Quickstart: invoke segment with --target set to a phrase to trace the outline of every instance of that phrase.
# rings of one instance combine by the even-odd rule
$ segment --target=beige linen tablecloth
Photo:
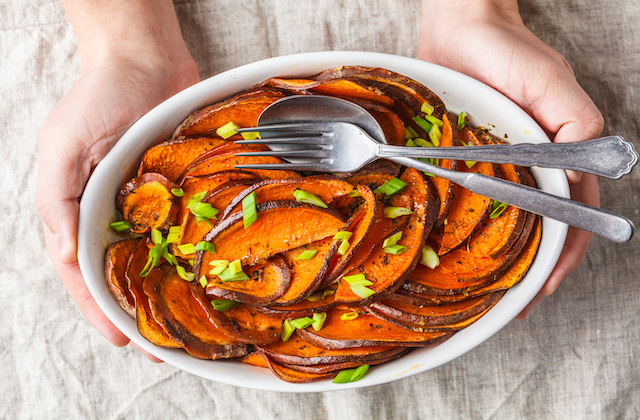
[[[397,382],[365,389],[313,394],[286,394],[248,390],[201,379],[166,364],[154,365],[133,348],[115,348],[86,322],[57,279],[46,251],[34,201],[38,128],[47,114],[78,77],[79,63],[75,37],[58,2],[51,0],[0,0],[0,172],[4,194],[0,208],[0,418],[161,418],[278,419],[559,418],[640,418],[640,295],[638,238],[619,246],[596,237],[579,269],[565,281],[553,296],[544,300],[525,321],[515,321],[474,350],[444,366]],[[236,66],[277,55],[324,50],[358,50],[382,52],[414,57],[420,5],[418,0],[281,0],[275,1],[183,0],[175,2],[184,34],[204,78]],[[605,133],[620,133],[639,146],[640,120],[640,2],[604,0],[534,0],[520,2],[525,22],[536,34],[567,57],[579,80],[605,115]],[[602,207],[640,222],[640,170],[620,181],[601,181]]]

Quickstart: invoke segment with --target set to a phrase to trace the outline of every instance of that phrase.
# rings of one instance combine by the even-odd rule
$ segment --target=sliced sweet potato
[[[282,319],[290,319],[311,316],[316,312],[325,312],[338,304],[335,301],[335,293],[329,294],[318,300],[314,300],[304,299],[296,303],[283,306],[256,306],[255,309],[259,312],[269,316],[276,317]],[[327,289],[334,291],[331,287]]]
[[[511,248],[521,233],[527,219],[526,212],[513,206],[507,206],[505,210],[497,217],[486,219],[482,227],[479,231],[469,242],[468,249],[472,254],[489,256],[493,258],[496,258]],[[511,182],[520,183],[524,183],[523,177],[521,171],[517,170],[515,166],[510,164],[504,164],[500,166],[500,172],[503,178]]]
[[[224,144],[201,155],[192,161],[182,172],[179,176],[177,182],[180,183],[187,177],[200,176],[207,175],[226,170],[234,169],[235,165],[246,164],[259,164],[282,163],[281,159],[268,156],[236,156],[235,153],[246,152],[263,151],[268,150],[266,146],[258,145],[243,145],[231,143],[232,144]],[[273,178],[277,179],[298,178],[299,174],[291,171],[277,170],[246,169],[261,178]]]
[[[258,312],[256,309],[258,306],[241,304],[223,312],[224,317],[231,322],[239,336],[238,336],[241,341],[255,345],[264,345],[279,340],[282,326],[282,319]]]
[[[261,352],[260,352],[269,368],[275,376],[284,381],[295,383],[305,383],[335,376],[335,372],[323,373],[302,372],[279,364],[269,359],[267,355]]]
[[[367,346],[343,349],[327,349],[316,346],[305,341],[298,334],[293,334],[288,341],[284,342],[280,340],[267,345],[257,347],[262,351],[272,360],[279,364],[302,365],[314,365],[335,363],[354,362],[361,364],[372,362],[381,359],[385,359],[396,354],[404,351],[403,347],[393,346]]]
[[[171,181],[176,181],[181,172],[195,159],[202,154],[228,141],[219,138],[201,137],[187,139],[183,138],[165,141],[147,150],[143,156],[138,171],[138,176],[148,172],[152,172],[161,174]]]
[[[247,364],[255,366],[264,368],[268,368],[268,364],[265,358],[261,352],[255,351],[241,358],[241,362]]]
[[[368,281],[373,282],[368,288],[376,293],[365,299],[361,298],[352,291],[349,283],[344,280],[340,280],[336,295],[336,302],[370,302],[395,291],[409,275],[419,260],[422,248],[434,222],[439,208],[439,202],[433,186],[422,173],[412,168],[408,168],[403,174],[400,179],[408,184],[397,196],[398,201],[403,196],[411,197],[413,214],[409,216],[408,225],[404,228],[402,237],[396,244],[407,247],[405,251],[398,255],[386,253],[381,242],[376,245],[368,258],[358,267],[344,273],[343,278],[350,275],[363,274]]]
[[[211,306],[204,294],[204,289],[199,285],[195,285],[180,278],[174,269],[165,267],[163,276],[147,277],[144,283],[144,292],[148,296],[151,308],[156,319],[160,320],[173,339],[181,344],[188,353],[198,358],[213,359],[239,357],[248,353],[248,346],[239,342],[233,324],[218,314]]]
[[[246,267],[245,270],[250,279],[246,281],[231,281],[223,282],[216,276],[210,276],[208,282],[205,293],[222,298],[254,305],[258,305],[269,304],[283,295],[289,287],[292,279],[291,270],[284,259],[279,256],[271,257],[266,263]]]
[[[440,197],[440,207],[438,216],[434,228],[436,229],[442,226],[449,213],[453,201],[455,189],[455,183],[440,177],[434,177],[431,179]],[[441,136],[439,147],[449,147],[457,145],[457,125],[452,123],[449,115],[445,113],[443,116],[442,137]],[[437,165],[443,168],[452,170],[456,170],[458,161],[449,159],[440,159]]]
[[[179,125],[173,134],[173,138],[197,135],[215,135],[216,130],[229,122],[233,122],[241,127],[255,127],[260,114],[268,105],[285,96],[282,92],[272,89],[254,89],[234,96],[224,101],[206,107],[196,111],[186,118],[184,122]]]
[[[135,299],[130,290],[126,277],[126,272],[129,259],[138,247],[142,239],[136,238],[120,240],[112,244],[108,247],[105,257],[105,273],[109,289],[120,305],[129,315],[135,318]]]
[[[446,331],[454,332],[465,328],[471,325],[480,319],[488,312],[490,308],[488,308],[483,311],[470,317],[461,320],[455,323],[443,325],[431,326],[433,325],[425,326],[407,323],[400,319],[391,317],[385,314],[375,311],[371,311],[372,314],[393,324],[414,332],[425,333],[448,332]]]
[[[292,276],[292,280],[289,287],[283,295],[277,299],[270,302],[268,306],[286,306],[298,303],[310,295],[315,291],[326,274],[337,250],[338,244],[333,238],[327,238],[283,253],[285,259],[288,266],[291,267]],[[298,260],[298,255],[307,250],[314,250],[318,252],[314,257],[308,260]]]
[[[294,199],[293,193],[297,190],[300,189],[315,195],[321,199],[325,204],[329,204],[337,198],[346,195],[355,188],[350,183],[331,176],[322,175],[293,179],[266,179],[246,189],[236,196],[221,212],[218,219],[223,220],[229,215],[241,209],[241,202],[246,196],[255,191],[256,195],[256,204],[267,201],[286,200],[290,200]]]
[[[401,323],[408,326],[431,327],[446,326],[452,324],[458,324],[479,314],[495,304],[500,298],[502,294],[490,294],[458,302],[440,305],[420,306],[412,305],[397,299],[389,298],[373,303],[368,307],[370,311],[382,315],[387,319],[396,320]]]
[[[161,320],[156,319],[152,311],[148,297],[144,291],[144,282],[148,279],[162,279],[163,273],[160,268],[153,268],[145,278],[141,278],[140,275],[147,262],[150,241],[146,238],[141,240],[136,249],[129,259],[126,274],[126,283],[128,288],[135,299],[136,315],[136,325],[141,335],[150,342],[157,346],[174,348],[181,347],[183,343],[170,334]]]
[[[172,225],[175,220],[179,208],[175,205],[176,199],[171,190],[179,186],[162,175],[154,173],[146,173],[127,182],[120,190],[116,198],[116,208],[122,213],[124,220],[130,223],[132,233],[143,233],[154,229],[163,230]]]
[[[310,327],[296,331],[304,340],[316,346],[328,349],[340,349],[367,346],[402,346],[419,347],[428,346],[442,342],[451,336],[453,332],[419,333],[411,331],[369,314],[364,308],[354,308],[363,313],[353,320],[342,320],[341,316],[353,310],[353,308],[336,307],[327,311],[327,318],[320,331],[315,331]]]
[[[325,209],[315,206],[294,201],[283,201],[263,202],[257,205],[258,216],[256,221],[245,229],[241,213],[233,214],[217,225],[205,236],[204,240],[209,242],[215,246],[215,253],[198,251],[195,258],[194,271],[198,278],[203,274],[207,275],[206,270],[201,270],[201,267],[206,267],[211,260],[226,260],[230,261],[241,259],[244,265],[249,265],[294,248],[332,236],[341,229],[344,224],[343,216],[330,208]]]

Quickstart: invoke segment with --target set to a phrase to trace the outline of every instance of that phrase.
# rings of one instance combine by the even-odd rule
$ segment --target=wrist
[[[168,65],[178,66],[183,65],[191,66],[195,64],[182,37],[172,0],[111,0],[107,2],[97,2],[90,0],[61,0],[76,35],[78,41],[81,64],[81,70],[83,74],[106,61],[121,61],[136,62],[149,67]]]

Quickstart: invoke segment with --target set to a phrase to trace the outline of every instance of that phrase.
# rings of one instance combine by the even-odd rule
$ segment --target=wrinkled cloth
[[[364,389],[312,394],[288,394],[244,389],[202,379],[165,364],[153,364],[132,347],[115,348],[89,325],[59,282],[46,251],[34,200],[38,130],[46,115],[78,78],[79,60],[76,39],[60,4],[52,0],[0,0],[0,138],[2,154],[0,177],[5,194],[0,207],[0,418],[72,418],[95,419],[118,418],[316,419],[523,418],[640,418],[640,237],[620,246],[596,237],[580,267],[564,281],[556,293],[539,304],[526,320],[514,321],[478,347],[444,366],[396,382]],[[355,50],[380,52],[415,57],[421,3],[417,0],[277,0],[238,1],[234,0],[177,0],[175,5],[186,41],[204,78],[242,64],[284,54],[328,50]],[[605,115],[605,134],[620,133],[640,148],[640,112],[640,1],[529,0],[520,4],[523,19],[533,32],[569,59],[579,81]],[[640,169],[619,181],[600,181],[602,207],[640,222]]]

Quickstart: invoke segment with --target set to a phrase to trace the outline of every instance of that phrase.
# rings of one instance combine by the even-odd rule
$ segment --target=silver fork
[[[630,173],[638,161],[638,155],[635,151],[633,144],[618,135],[574,143],[559,143],[500,145],[441,147],[407,147],[382,144],[376,141],[357,125],[345,122],[323,122],[268,125],[236,130],[240,132],[258,132],[263,134],[263,139],[237,141],[237,143],[254,144],[259,143],[276,146],[288,145],[282,150],[237,154],[241,156],[275,156],[293,160],[295,167],[285,164],[288,169],[336,172],[354,172],[375,159],[398,157],[429,158],[438,158],[499,163],[511,163],[522,166],[535,166],[566,169],[589,173],[608,178],[617,179]],[[284,168],[274,165],[272,169]]]
[[[356,170],[364,165],[362,156],[365,156],[365,163],[372,159],[365,154],[385,145],[376,143],[363,131],[353,124],[329,122],[300,123],[269,125],[236,130],[240,132],[260,132],[263,139],[236,141],[241,144],[265,144],[275,149],[286,147],[282,150],[237,153],[238,156],[276,156],[292,160],[291,162],[272,164],[235,165],[239,169],[302,170],[329,172],[350,172]],[[415,159],[404,157],[388,157],[388,159],[449,180],[471,191],[495,200],[512,205],[539,215],[548,217],[619,243],[628,242],[633,236],[636,227],[629,219],[604,210],[550,194],[537,189],[480,174],[452,171]],[[350,137],[338,137],[335,127],[349,127]],[[366,149],[353,139],[368,137]],[[358,159],[358,164],[354,165],[343,157],[348,153],[354,159]],[[477,158],[466,155],[453,158],[467,160],[477,160]],[[470,151],[481,146],[464,147],[465,151]],[[637,153],[634,162],[628,164],[630,171],[637,160]],[[438,148],[423,148],[430,152]],[[494,147],[501,148],[510,147],[501,145]],[[421,148],[400,148],[413,150]]]

